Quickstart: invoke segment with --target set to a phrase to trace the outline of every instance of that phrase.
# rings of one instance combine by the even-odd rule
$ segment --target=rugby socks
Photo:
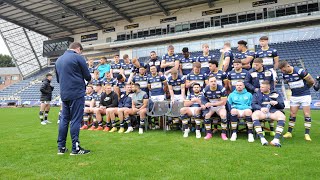
[[[227,119],[221,119],[221,121],[222,133],[226,134],[227,132]]]
[[[116,124],[115,120],[111,120],[112,127],[115,127],[116,125]]]
[[[195,115],[194,117],[196,125],[196,130],[200,130],[201,120],[200,118],[202,117],[199,115]]]
[[[183,125],[183,129],[189,129],[188,122],[188,116],[186,115],[180,115],[180,119],[181,119]]]
[[[207,135],[208,133],[211,134],[212,133],[211,130],[211,120],[209,119],[205,119],[204,122],[206,130]]]
[[[83,118],[84,124],[87,125],[88,124],[88,120],[89,118],[88,113],[84,113]]]
[[[274,138],[277,139],[279,139],[283,131],[285,124],[285,120],[278,120],[277,126],[276,129],[276,133]]]
[[[140,119],[140,123],[139,128],[144,128],[145,120],[146,119]]]
[[[128,127],[132,127],[131,122],[131,121],[130,117],[127,117],[127,119],[126,117],[124,121],[126,121]]]
[[[107,122],[106,125],[107,127],[111,127],[111,126],[110,122]]]
[[[296,117],[290,117],[289,119],[289,123],[288,132],[292,133],[292,131],[295,125],[296,119]]]
[[[256,133],[257,133],[260,138],[264,138],[264,136],[262,130],[261,124],[259,120],[255,120],[254,119],[253,124],[255,128]]]
[[[246,116],[246,119],[245,117],[248,129],[248,134],[252,134],[253,132],[253,124],[251,116]]]
[[[120,121],[120,128],[124,128],[124,121],[122,121],[124,120]]]
[[[305,124],[304,122],[305,129],[305,134],[309,134],[310,133],[311,123],[311,117],[305,117]]]
[[[44,120],[47,120],[48,119],[48,115],[49,111],[45,111],[44,118]]]
[[[42,122],[44,118],[43,113],[43,111],[40,111],[39,114],[40,121]]]
[[[237,129],[238,119],[237,115],[231,115],[231,123],[232,133],[237,133]]]

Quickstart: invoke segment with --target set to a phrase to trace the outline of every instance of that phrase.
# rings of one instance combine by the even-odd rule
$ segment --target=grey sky
[[[0,54],[3,54],[10,55],[10,54],[1,36],[0,37]]]

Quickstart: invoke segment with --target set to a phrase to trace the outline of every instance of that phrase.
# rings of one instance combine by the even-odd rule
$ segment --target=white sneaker
[[[133,132],[133,127],[128,127],[128,129],[124,132],[127,133]]]
[[[186,138],[187,138],[190,131],[190,129],[186,129],[185,128],[183,137]]]
[[[49,121],[50,120],[46,120],[44,121],[48,124],[49,124],[53,123]]]
[[[41,125],[46,125],[47,124],[46,121],[41,121]]]
[[[259,139],[261,140],[261,144],[264,146],[267,146],[268,145],[268,141],[264,138]]]
[[[232,133],[232,135],[230,139],[230,141],[236,141],[237,137],[237,133]]]
[[[155,124],[155,129],[160,129],[160,126],[156,125]]]
[[[127,127],[129,128],[125,131],[127,132],[123,132],[127,134],[133,131],[133,127]]]
[[[143,128],[139,128],[139,134],[143,134]]]
[[[254,137],[252,133],[248,134],[248,142],[254,142]]]
[[[58,120],[57,123],[58,125],[60,122],[60,120]]]
[[[201,138],[201,131],[200,130],[196,130],[196,137],[197,139]]]

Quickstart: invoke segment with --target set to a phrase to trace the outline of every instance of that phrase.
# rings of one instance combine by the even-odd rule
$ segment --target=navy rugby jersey
[[[92,79],[89,84],[95,86],[97,86],[99,84],[103,84],[103,81],[99,79]]]
[[[148,85],[147,87],[148,83],[148,77],[147,75],[143,75],[137,74],[139,75],[135,75],[132,80],[133,83],[138,83],[140,85],[140,89],[143,91],[145,91],[148,95]]]
[[[203,96],[202,94],[201,101],[203,105],[204,103],[204,105],[209,102],[212,103],[216,103],[214,102],[220,101],[221,98],[227,98],[226,92],[224,87],[223,87],[219,85],[218,84],[216,90],[212,90],[211,91],[210,86],[206,86],[203,91]]]
[[[102,81],[104,85],[110,84],[112,87],[116,85],[117,81],[115,78],[109,78],[111,79],[104,78],[100,81]]]
[[[124,72],[122,73],[125,75],[126,79],[127,81],[130,75],[133,70],[134,66],[131,62],[127,64],[124,62],[122,63],[121,64],[121,70],[122,68]]]
[[[200,74],[202,73],[196,74],[193,72],[191,72],[191,73],[187,75],[186,80],[191,81],[195,81],[195,82],[200,84],[201,90],[202,90],[205,85],[206,75],[207,74]],[[189,90],[190,93],[194,92],[193,91],[193,89],[190,85]]]
[[[93,93],[92,97],[95,101],[95,107],[99,107],[102,93],[98,94],[99,93]]]
[[[231,82],[232,90],[233,91],[234,91],[236,87],[236,83],[239,81],[240,81],[244,82],[246,77],[248,73],[248,71],[244,69],[242,69],[241,72],[238,73],[234,70],[230,71],[227,76],[229,81]]]
[[[125,88],[125,82],[116,81],[116,85],[120,90],[120,97],[121,95],[126,93]]]
[[[206,80],[209,80],[210,77],[215,77],[216,79],[217,84],[222,86],[226,85],[224,84],[227,79],[227,74],[221,70],[219,70],[215,73],[216,72],[210,72],[207,74],[206,75]]]
[[[248,50],[244,52],[241,52],[235,54],[235,59],[238,59],[243,60],[247,58],[249,56],[253,57],[254,59],[255,53],[255,52]],[[253,61],[253,59],[250,63],[250,67],[252,67]],[[244,68],[245,69],[249,71],[251,68],[248,69]]]
[[[256,69],[251,69],[248,74],[245,80],[245,85],[248,91],[253,92],[256,88],[260,88],[260,84],[264,81],[269,81],[270,85],[270,89],[273,90],[274,90],[274,83],[272,71],[264,69],[260,72],[256,71]]]
[[[273,113],[277,111],[278,110],[283,111],[283,110],[285,107],[284,101],[282,96],[275,91],[271,91],[268,93],[263,93],[260,91],[256,92],[258,93],[254,93],[252,102],[252,106],[253,110],[259,110],[262,108],[267,108],[270,103],[270,101],[276,101],[279,103],[274,106],[271,105],[269,111],[269,112]]]
[[[191,93],[187,96],[186,100],[190,100],[194,98],[199,98],[201,101],[202,95],[202,93],[201,92],[197,93],[199,94]],[[201,104],[197,103],[193,103],[190,107],[201,107]]]
[[[156,76],[149,75],[148,78],[148,84],[150,84],[151,88],[149,91],[151,96],[153,96],[164,95],[165,91],[164,93],[164,87],[163,82],[166,82],[166,78],[163,75],[161,76],[157,74]]]
[[[180,61],[182,73],[182,75],[186,75],[190,73],[191,73],[193,67],[193,63],[196,62],[196,58],[194,57],[189,56],[191,57],[187,58],[184,57],[182,59],[181,57]]]
[[[178,55],[174,54],[171,56],[170,56],[167,54],[166,54],[162,56],[162,60],[165,60],[166,64],[168,62],[172,62],[179,61],[179,59]],[[164,71],[167,71],[174,67],[175,66],[169,66],[165,68],[164,67]]]
[[[266,69],[272,69],[274,66],[274,58],[278,56],[277,50],[273,48],[268,47],[270,48],[266,50],[259,49],[256,53],[255,51],[255,58],[262,58],[263,60],[263,64]]]
[[[197,57],[197,62],[200,62],[201,64],[201,69],[200,73],[202,74],[209,73],[210,69],[209,71],[209,61],[214,60],[215,56],[216,55],[210,54],[207,56],[202,55]]]
[[[224,55],[224,59],[228,57],[230,57],[230,59],[228,67],[226,73],[227,71],[227,73],[233,69],[233,66],[234,56],[231,50],[229,50],[225,52]]]
[[[178,78],[174,80],[171,75],[168,79],[168,84],[172,86],[173,92],[176,95],[181,95],[181,85],[184,84],[185,84],[185,79],[180,75],[178,75]]]
[[[148,68],[147,69],[147,73],[150,73],[150,66],[153,66],[154,65],[157,69],[158,74],[160,71],[161,73],[161,66],[160,68],[161,64],[161,60],[158,59],[158,56],[157,59],[149,59],[148,63],[147,61]]]
[[[294,66],[293,71],[291,74],[283,74],[283,78],[285,81],[289,86],[292,92],[292,96],[301,96],[310,95],[310,90],[305,79],[310,74],[305,70]]]
[[[94,67],[88,67],[88,69],[90,73],[95,73],[93,72],[97,69]]]
[[[117,62],[119,63],[114,62],[111,64],[111,68],[113,73],[113,77],[115,78],[119,75],[117,74],[120,74],[121,65],[121,61]]]

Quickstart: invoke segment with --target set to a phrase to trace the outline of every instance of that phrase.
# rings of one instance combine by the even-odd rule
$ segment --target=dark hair
[[[134,83],[133,85],[140,88],[140,84],[138,83]]]
[[[119,57],[119,55],[117,54],[115,55],[113,56],[115,57]]]
[[[247,42],[243,40],[240,40],[239,42],[238,40],[238,44],[242,45],[247,46]]]
[[[103,56],[102,55],[101,59],[107,60],[107,58]]]
[[[262,36],[262,38],[261,36],[259,40],[268,40],[268,37],[266,36]]]
[[[75,49],[80,48],[81,52],[83,49],[82,45],[78,42],[74,42],[69,45],[69,49]]]
[[[123,76],[120,74],[117,75],[117,80],[119,80],[123,79]]]
[[[53,75],[49,73],[45,75],[47,76],[45,77],[53,76]]]
[[[182,50],[182,52],[189,52],[189,51],[188,47],[184,47]]]
[[[153,53],[157,54],[156,53],[155,51],[151,51],[150,54]]]
[[[197,85],[201,87],[202,86],[198,83],[193,83],[192,86],[193,87]]]
[[[210,60],[209,63],[211,64],[215,64],[217,68],[219,65],[219,64],[217,60]]]

